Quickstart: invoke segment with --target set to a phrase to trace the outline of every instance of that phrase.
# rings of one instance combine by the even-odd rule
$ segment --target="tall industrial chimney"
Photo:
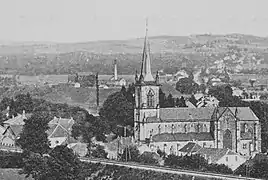
[[[98,77],[98,73],[96,73],[96,99],[97,109],[99,109],[99,84]]]
[[[114,63],[114,80],[117,80],[118,79],[117,68],[117,60],[115,58]]]

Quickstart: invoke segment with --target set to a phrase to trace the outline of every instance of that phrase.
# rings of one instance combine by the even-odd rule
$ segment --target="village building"
[[[249,107],[213,107],[191,108],[161,108],[159,105],[159,89],[161,85],[159,82],[159,74],[158,72],[154,78],[151,72],[151,64],[149,44],[147,36],[147,28],[144,44],[140,76],[136,73],[135,80],[135,98],[134,121],[134,132],[135,140],[142,144],[147,144],[151,149],[155,151],[159,149],[169,154],[180,149],[190,141],[196,141],[200,146],[210,148],[220,148],[229,149],[237,153],[248,156],[261,151],[261,126],[258,118]]]
[[[233,170],[235,170],[241,165],[246,162],[247,159],[243,156],[238,153],[236,153],[233,151],[227,148],[210,148],[202,147],[196,143],[194,142],[189,142],[183,147],[179,150],[179,155],[186,156],[194,155],[197,154],[203,157],[207,160],[209,164],[223,164],[227,166]]]

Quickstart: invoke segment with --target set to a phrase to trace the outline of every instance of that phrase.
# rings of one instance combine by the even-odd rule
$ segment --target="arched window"
[[[188,128],[186,123],[184,126],[184,132],[187,133],[187,130]]]
[[[149,90],[148,94],[147,95],[147,107],[154,107],[154,99],[153,101],[154,97],[154,94],[152,90]]]
[[[175,154],[174,149],[174,147],[172,145],[170,148],[170,154]]]
[[[168,131],[168,125],[165,125],[165,133],[169,132]]]
[[[246,123],[245,122],[244,127],[245,132],[248,132],[248,124]]]
[[[172,126],[172,135],[174,132],[174,128],[175,128],[173,123]]]
[[[158,129],[158,134],[162,133],[161,132],[161,126],[159,124]]]
[[[190,132],[195,132],[195,128],[194,123],[191,123],[190,126]]]
[[[205,123],[203,126],[203,132],[207,132],[207,125]]]

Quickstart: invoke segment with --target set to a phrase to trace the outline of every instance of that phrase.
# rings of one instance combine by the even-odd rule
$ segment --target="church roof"
[[[191,141],[195,140],[200,141],[212,141],[213,139],[212,135],[211,134],[206,132],[198,133],[191,132],[189,133],[166,133],[158,134],[153,136],[152,139],[155,142],[164,142],[181,141]]]
[[[220,116],[224,113],[227,108],[229,108],[231,112],[235,115],[236,113],[237,118],[242,121],[257,121],[259,120],[257,116],[255,114],[251,109],[250,107],[219,107],[218,109]]]
[[[183,121],[188,120],[186,121],[207,120],[211,120],[214,112],[215,108],[211,107],[195,108],[183,108],[179,107],[181,108],[160,108],[160,117],[161,121]]]

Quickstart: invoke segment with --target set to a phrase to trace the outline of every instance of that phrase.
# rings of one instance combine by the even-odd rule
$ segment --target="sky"
[[[256,35],[261,36],[268,36],[268,14],[267,10],[268,4],[268,0],[0,0],[0,40],[11,41],[41,41],[64,42],[74,42],[104,40],[118,40],[144,37],[145,31],[145,19],[148,18],[149,36],[164,35],[181,36],[193,34],[211,33],[214,34],[239,33]]]

